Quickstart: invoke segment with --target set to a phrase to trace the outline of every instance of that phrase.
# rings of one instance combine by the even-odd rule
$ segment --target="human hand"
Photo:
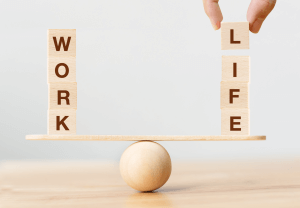
[[[263,22],[275,6],[276,0],[251,0],[247,13],[247,20],[250,24],[249,28],[251,32],[256,33],[258,33],[261,27]],[[218,4],[219,0],[203,0],[203,3],[205,11],[207,15],[210,19],[212,25],[215,30],[218,30],[221,26],[221,22],[223,18],[220,8]]]

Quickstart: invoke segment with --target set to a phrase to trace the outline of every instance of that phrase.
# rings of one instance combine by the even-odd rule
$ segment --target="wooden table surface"
[[[173,169],[169,181],[160,189],[153,193],[140,193],[127,186],[121,177],[117,163],[91,161],[69,162],[50,161],[30,162],[2,162],[0,168],[0,207],[49,208],[57,207],[76,208],[124,207],[129,208],[182,207],[186,208],[193,207],[208,207],[253,208],[264,207],[277,208],[300,207],[300,158],[291,158],[289,159],[265,159],[230,161],[216,161],[178,162],[173,163]]]

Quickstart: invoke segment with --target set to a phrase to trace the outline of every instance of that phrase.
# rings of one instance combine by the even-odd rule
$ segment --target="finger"
[[[247,14],[247,19],[250,24],[250,31],[254,33],[258,33],[264,21],[269,14],[273,9],[275,5],[276,1],[277,0],[252,0],[249,6]]]
[[[203,3],[205,12],[209,18],[214,29],[217,30],[220,28],[220,24],[223,19],[223,18],[218,2],[220,1],[218,0],[203,0]]]

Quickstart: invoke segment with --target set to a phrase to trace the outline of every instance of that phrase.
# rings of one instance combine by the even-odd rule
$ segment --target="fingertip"
[[[215,24],[212,20],[211,23],[214,30],[219,30],[221,25],[219,21],[218,20]]]
[[[257,33],[259,32],[263,23],[263,20],[257,19],[251,24],[250,22],[250,30],[251,32],[256,34]]]

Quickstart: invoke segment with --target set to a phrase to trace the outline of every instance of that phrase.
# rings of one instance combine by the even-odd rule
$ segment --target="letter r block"
[[[69,134],[73,135],[76,134],[76,110],[74,109],[66,109],[60,110],[62,109],[53,110],[49,109],[51,110],[48,110],[48,134],[51,135],[62,135]]]
[[[221,99],[220,97],[221,105],[221,109],[224,108],[249,108],[249,83],[245,82],[221,82]]]
[[[224,50],[247,49],[249,49],[249,22],[221,22],[221,49]]]
[[[48,32],[48,57],[53,57],[51,56],[60,57],[69,57],[71,56],[76,57],[76,29],[49,29]]]
[[[76,82],[74,83],[49,83],[48,87],[49,89],[48,96],[49,96],[48,100],[49,104],[48,103],[49,109],[77,109],[77,84]]]
[[[224,135],[249,135],[250,133],[250,116],[249,109],[231,109],[225,108],[221,110],[221,134]]]

